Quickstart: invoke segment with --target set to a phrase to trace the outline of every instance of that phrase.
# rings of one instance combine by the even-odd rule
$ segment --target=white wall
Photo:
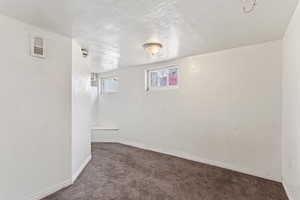
[[[283,69],[283,116],[282,120],[283,124],[282,126],[283,140],[283,180],[288,192],[293,200],[297,200],[300,199],[300,4],[299,4],[287,30],[283,42],[283,58],[284,62]]]
[[[38,29],[15,20],[0,15],[0,42],[1,46],[0,61],[0,152],[0,200],[29,200],[36,199],[65,185],[69,184],[71,176],[71,119],[70,115],[71,109],[71,40],[65,37]],[[29,55],[29,34],[38,34],[46,39],[47,43],[47,59],[42,59],[34,58]]]
[[[89,59],[82,57],[80,45],[74,40],[72,42],[72,175],[74,180],[77,177],[86,163],[90,160],[91,156],[91,141],[90,137],[91,129],[93,122],[93,116],[95,116],[93,109],[93,104],[94,100],[97,96],[97,89],[90,87],[90,77],[91,69],[89,65]]]
[[[98,106],[99,115],[98,124],[104,126],[116,126],[120,128],[119,135],[119,140],[124,143],[131,144],[214,164],[275,180],[281,180],[281,88],[282,52],[281,40],[263,44],[233,49],[204,55],[196,56],[156,65],[125,69],[102,75],[105,76],[115,74],[119,76],[120,84],[120,90],[118,94],[108,95],[100,98]],[[177,63],[180,67],[180,88],[174,90],[145,92],[144,79],[144,70],[151,67],[166,66]]]

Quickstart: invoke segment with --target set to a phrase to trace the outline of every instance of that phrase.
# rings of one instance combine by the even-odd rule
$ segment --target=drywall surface
[[[112,126],[120,129],[118,133],[120,142],[181,156],[218,165],[251,174],[275,180],[281,180],[281,88],[282,52],[282,45],[281,40],[269,43],[233,49],[209,54],[190,57],[171,62],[125,69],[104,74],[101,76],[108,76],[115,75],[119,77],[120,85],[120,91],[116,94],[105,95],[98,100],[98,125],[106,127]],[[145,70],[162,66],[179,65],[179,89],[145,92]]]
[[[283,104],[282,117],[283,151],[283,180],[286,188],[291,200],[296,200],[300,199],[300,121],[299,123],[300,117],[300,54],[300,6],[299,4],[288,28],[283,41],[283,78]]]
[[[81,51],[81,48],[77,42],[74,39],[72,42],[72,172],[73,180],[78,176],[86,163],[87,163],[91,156],[91,129],[93,121],[93,116],[95,116],[92,108],[93,106],[93,99],[97,98],[97,88],[92,88],[90,85],[90,76],[91,70],[89,66],[89,58],[83,58]]]
[[[0,15],[0,24],[1,28],[0,35],[1,52],[0,57],[0,149],[0,200],[25,200],[38,199],[46,194],[69,184],[71,176],[71,76],[71,39],[30,26],[10,18]],[[30,43],[29,39],[31,34],[40,36],[46,38],[47,58],[42,59],[31,57],[29,52],[30,48]]]

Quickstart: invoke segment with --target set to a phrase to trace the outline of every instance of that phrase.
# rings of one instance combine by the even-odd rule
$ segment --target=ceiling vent
[[[45,46],[45,42],[44,38],[36,36],[33,36],[31,39],[31,55],[34,57],[44,58],[46,57]]]

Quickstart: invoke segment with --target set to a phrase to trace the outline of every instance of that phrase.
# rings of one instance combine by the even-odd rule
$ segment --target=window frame
[[[147,92],[154,91],[169,90],[178,89],[179,87],[180,81],[180,69],[178,65],[172,65],[168,66],[162,67],[157,67],[149,68],[145,70],[145,89]],[[169,70],[171,69],[176,69],[177,73],[177,85],[171,86],[169,84],[169,76],[167,76],[168,81],[167,79],[168,86],[162,87],[161,88],[157,87],[152,87],[151,84],[151,77],[150,73],[153,72],[163,70]]]
[[[103,76],[105,77],[100,77],[100,91],[102,96],[106,95],[115,94],[119,92],[119,77],[117,76]],[[104,92],[104,80],[108,80],[106,79],[117,79],[118,81],[118,87],[117,91]]]

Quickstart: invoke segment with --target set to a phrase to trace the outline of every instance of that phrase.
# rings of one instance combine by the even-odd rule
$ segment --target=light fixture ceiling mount
[[[257,5],[257,0],[241,0],[244,5],[243,6],[243,12],[246,14],[251,13],[253,10],[254,12],[254,10]]]
[[[143,46],[143,47],[147,53],[153,56],[154,55],[158,54],[163,46],[161,43],[152,42],[150,43],[145,43]]]

